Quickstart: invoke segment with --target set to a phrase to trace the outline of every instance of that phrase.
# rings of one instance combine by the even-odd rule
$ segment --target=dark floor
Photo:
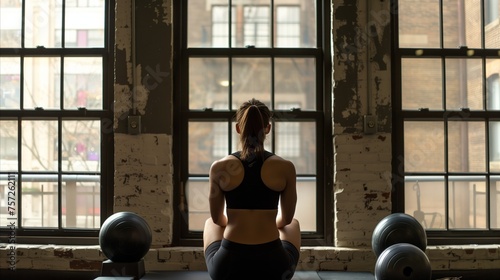
[[[93,280],[100,277],[100,273],[96,271],[87,271],[83,272],[67,271],[39,270],[23,270],[9,271],[4,269],[0,269],[0,279],[4,280],[32,280],[30,279],[41,280],[47,279],[54,280]],[[300,280],[375,280],[374,276],[370,273],[343,272],[335,271],[297,271],[293,279]],[[434,271],[432,278],[433,280],[442,279],[451,280],[455,277],[461,277],[460,280],[482,280],[499,279],[500,272],[500,268],[492,270],[476,270],[454,271]],[[160,272],[149,272],[140,280],[158,280],[162,279],[169,280],[211,280],[207,272],[195,271],[169,271],[171,272],[164,271]],[[117,280],[134,279],[131,277],[112,277],[108,278],[102,278],[102,280]],[[264,278],[256,280],[266,280]]]
[[[293,280],[321,280],[325,279],[346,280],[373,280],[375,279],[373,275],[369,273],[345,272],[326,272],[304,271],[297,271],[294,275]],[[187,280],[211,280],[207,272],[192,272],[188,273],[184,272],[159,272],[155,273],[153,272],[145,275],[141,280],[157,280],[164,279]],[[104,280],[109,280],[107,279],[101,279]],[[262,280],[266,279],[264,277]]]

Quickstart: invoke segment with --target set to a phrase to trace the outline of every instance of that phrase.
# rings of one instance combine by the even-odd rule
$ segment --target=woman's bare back
[[[279,210],[271,209],[267,210],[259,209],[226,209],[228,221],[224,234],[224,238],[231,241],[246,244],[259,244],[269,242],[279,238],[279,232],[276,223],[276,218]],[[286,174],[290,173],[288,169],[289,167],[289,162],[277,156],[273,155],[264,162],[261,171],[261,177],[265,185],[272,190],[279,192],[284,191],[287,185],[287,179]],[[236,188],[242,183],[244,176],[244,169],[243,165],[239,159],[233,156],[228,156],[216,163],[221,170],[220,174],[224,173],[219,185],[222,191],[230,191]]]

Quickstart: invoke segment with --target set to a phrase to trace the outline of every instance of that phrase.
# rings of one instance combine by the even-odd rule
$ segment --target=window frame
[[[330,47],[330,5],[324,1],[318,1],[316,22],[317,38],[317,45],[322,48],[249,48],[228,46],[227,48],[189,48],[187,42],[187,1],[178,1],[182,3],[173,3],[174,9],[174,24],[179,27],[174,29],[174,45],[178,55],[174,57],[174,83],[174,120],[174,129],[175,133],[173,140],[174,178],[174,209],[173,239],[174,245],[189,246],[202,246],[202,232],[192,232],[188,230],[186,199],[184,185],[187,180],[188,167],[183,160],[187,154],[188,121],[202,121],[208,118],[212,121],[220,120],[231,124],[236,110],[213,110],[209,108],[202,110],[188,110],[189,97],[187,93],[189,71],[186,61],[191,57],[208,55],[214,57],[260,57],[275,58],[300,56],[301,57],[316,57],[318,62],[316,66],[316,88],[318,93],[316,97],[316,111],[298,110],[292,111],[295,117],[292,121],[316,120],[317,138],[317,195],[317,233],[302,233],[302,245],[310,246],[333,245],[333,202],[331,190],[333,186],[333,143],[331,139],[332,131],[331,60]],[[274,27],[275,15],[272,15],[270,24],[271,46],[275,44],[274,39]],[[290,115],[290,110],[273,110],[276,119],[280,122],[279,116]],[[270,12],[273,5],[275,1],[270,1]],[[227,140],[232,141],[230,132]],[[233,102],[229,95],[229,105]],[[229,0],[228,6],[233,6]],[[274,96],[274,90],[270,93]]]
[[[487,165],[485,172],[452,172],[447,169],[447,142],[447,128],[450,121],[482,121],[486,126],[486,138],[488,138],[488,128],[489,120],[499,119],[493,116],[496,112],[486,110],[486,79],[483,77],[483,110],[471,110],[467,108],[452,110],[444,108],[440,110],[426,109],[415,110],[402,108],[402,59],[407,58],[439,58],[442,62],[442,77],[444,86],[446,79],[445,70],[446,72],[445,60],[451,58],[478,58],[482,60],[482,66],[484,71],[487,58],[498,58],[499,49],[486,49],[484,40],[485,34],[484,23],[481,32],[482,39],[481,48],[473,49],[475,53],[471,56],[468,47],[462,47],[454,49],[444,47],[443,43],[442,20],[442,10],[441,13],[441,46],[437,48],[399,48],[399,20],[398,13],[391,13],[392,30],[393,34],[392,39],[392,72],[393,136],[392,148],[393,152],[392,166],[393,170],[392,182],[393,186],[392,198],[393,212],[405,212],[405,176],[426,175],[443,176],[445,186],[445,205],[449,205],[448,182],[461,175],[466,175],[471,178],[475,176],[484,176],[486,183],[486,188],[489,189],[490,177],[498,176],[499,174],[489,170],[488,139],[485,140],[486,148],[485,160]],[[445,136],[443,140],[445,144],[444,149],[445,156],[444,160],[445,168],[444,172],[424,174],[426,172],[405,173],[404,162],[404,121],[441,121],[444,127]],[[490,215],[490,198],[487,193],[486,203],[487,213],[487,229],[469,229],[465,230],[449,228],[447,220],[445,230],[426,230],[429,245],[476,244],[492,244],[500,242],[500,230],[491,228],[489,219]],[[398,0],[392,0],[391,7],[394,7],[394,11],[399,11]],[[445,206],[445,215],[449,217],[449,210]],[[485,19],[485,14],[481,13],[482,23]],[[443,92],[443,104],[446,104],[445,96]]]
[[[47,243],[61,245],[97,245],[100,225],[107,217],[113,213],[113,171],[114,167],[113,104],[113,74],[114,60],[114,36],[115,16],[114,12],[115,0],[104,0],[104,46],[99,48],[93,47],[77,48],[73,47],[65,48],[64,35],[63,33],[60,47],[40,47],[34,48],[24,47],[24,19],[21,29],[21,46],[13,48],[1,48],[1,56],[19,58],[20,62],[20,73],[22,81],[24,67],[23,62],[26,57],[30,58],[59,57],[62,65],[64,58],[79,57],[98,57],[102,59],[102,107],[98,109],[88,108],[80,108],[73,110],[64,109],[64,100],[63,75],[58,76],[61,82],[59,86],[60,104],[59,108],[47,108],[38,110],[33,108],[24,108],[23,99],[23,84],[21,83],[20,109],[0,109],[0,119],[17,121],[18,131],[18,143],[17,147],[18,163],[17,172],[0,172],[1,176],[11,179],[14,173],[18,200],[21,204],[15,204],[18,215],[15,232],[16,243],[23,244],[43,244]],[[64,121],[83,120],[96,120],[100,122],[100,171],[96,172],[64,171],[61,166],[56,171],[44,172],[23,171],[22,166],[21,151],[22,147],[21,130],[22,120],[56,120],[58,128],[57,143],[62,142],[62,127]],[[100,192],[100,221],[98,227],[93,229],[71,228],[62,228],[62,190],[65,176],[78,175],[92,175],[100,176],[99,188]],[[58,227],[44,228],[27,228],[19,227],[19,218],[22,214],[22,201],[20,187],[25,173],[44,176],[48,175],[56,177],[58,192]],[[61,30],[65,29],[64,12],[67,7],[64,0],[62,6],[63,13]],[[7,236],[10,230],[2,227],[0,233]],[[61,149],[59,144],[58,166],[62,160]],[[24,9],[24,1],[20,9]]]

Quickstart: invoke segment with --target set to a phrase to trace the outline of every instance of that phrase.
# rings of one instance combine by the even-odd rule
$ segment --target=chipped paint
[[[162,6],[163,10],[163,13],[161,14],[162,18],[162,22],[169,25],[172,24],[172,2],[171,0],[168,0],[164,1]]]
[[[391,108],[390,61],[390,7],[388,2],[382,1],[372,2],[341,0],[335,1],[333,38],[334,54],[335,61],[334,66],[334,120],[335,134],[342,133],[362,133],[363,121],[363,115],[370,114],[377,114],[379,132],[391,132],[392,112]]]
[[[135,1],[135,24],[132,23],[132,6],[134,2],[130,0],[123,0],[116,4],[115,63],[116,67],[115,76],[115,96],[114,108],[115,118],[112,127],[119,133],[127,131],[127,115],[132,114],[142,115],[141,133],[171,132],[171,126],[169,114],[163,108],[171,98],[172,90],[172,81],[171,77],[172,65],[172,14],[173,8],[171,0]],[[135,25],[135,44],[133,38],[132,25]],[[162,111],[163,117],[157,114]],[[151,34],[158,34],[152,37]]]
[[[336,62],[334,65],[335,80],[334,105],[334,122],[339,124],[343,128],[343,132],[356,132],[355,127],[361,116],[359,109],[361,106],[357,88],[358,78],[358,70],[360,63],[358,56],[358,35],[356,30],[359,30],[357,5],[357,1],[343,1],[343,3],[338,5],[334,13],[335,22],[338,23],[338,28],[334,32],[334,54]],[[342,72],[346,73],[342,78],[337,75]]]
[[[150,91],[149,90],[143,83],[144,79],[135,78],[136,82],[134,86],[133,101],[133,107],[138,111],[136,112],[140,115],[144,115],[146,111],[146,107],[149,96]],[[143,77],[144,75],[142,72],[142,65],[140,64],[136,66],[135,74],[136,72],[136,77]]]

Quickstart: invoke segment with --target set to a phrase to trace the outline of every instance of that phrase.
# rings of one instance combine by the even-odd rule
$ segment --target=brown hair
[[[263,103],[254,98],[242,104],[236,113],[236,121],[240,131],[240,143],[242,148],[240,158],[244,160],[252,156],[257,156],[263,159],[264,151],[264,142],[266,135],[266,129],[270,122],[271,117],[271,113],[268,107]]]

